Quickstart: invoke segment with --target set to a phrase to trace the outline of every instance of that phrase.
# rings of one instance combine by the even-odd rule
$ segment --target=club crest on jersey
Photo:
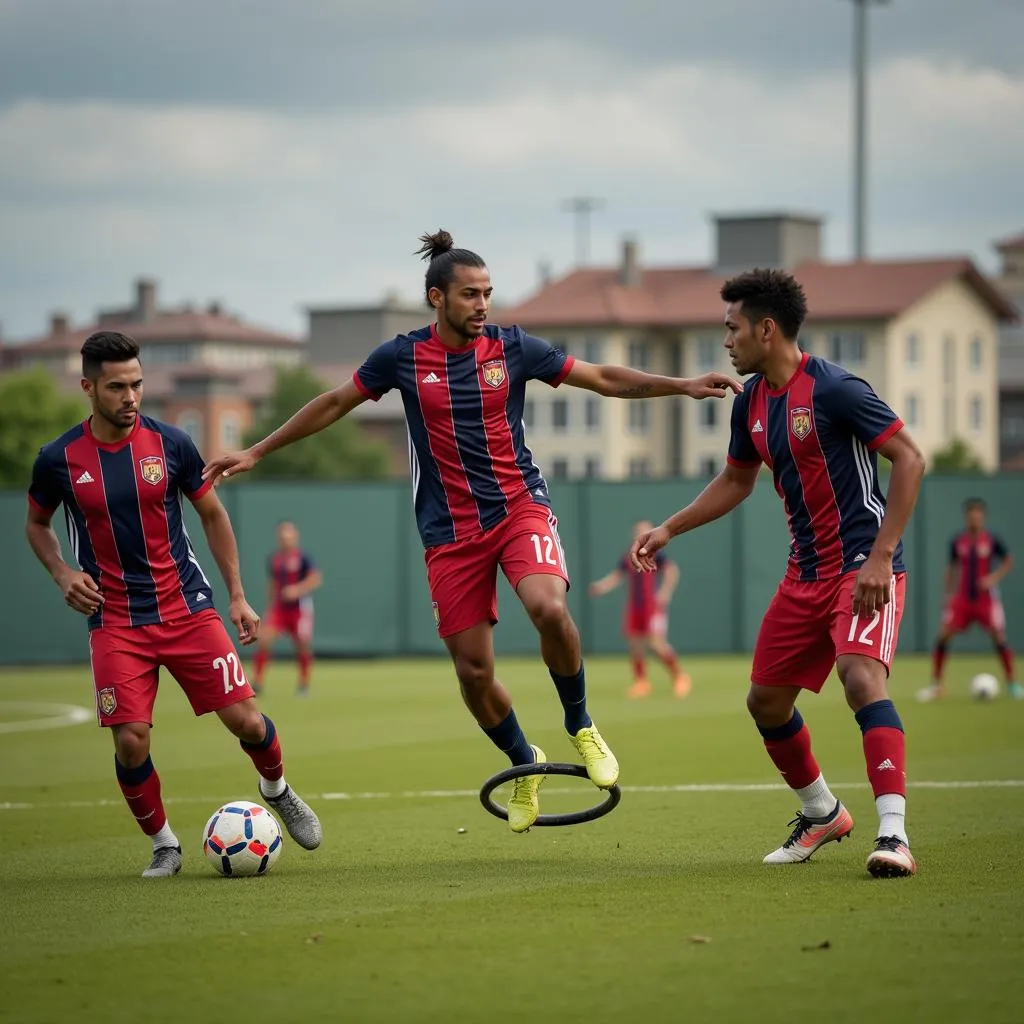
[[[104,688],[98,691],[98,700],[99,708],[102,714],[108,716],[112,715],[117,707],[117,703],[114,688]]]
[[[503,359],[491,360],[482,364],[482,373],[484,382],[493,388],[497,389],[503,384],[506,378],[506,373],[505,364]]]
[[[433,616],[434,616],[435,626],[440,627],[440,616],[439,607],[437,602],[432,602]]]
[[[150,456],[140,459],[140,469],[143,480],[152,485],[158,484],[164,478],[164,464],[162,458],[155,456]]]
[[[808,407],[798,407],[791,410],[791,427],[793,435],[799,440],[805,439],[810,433],[812,428],[811,411]]]

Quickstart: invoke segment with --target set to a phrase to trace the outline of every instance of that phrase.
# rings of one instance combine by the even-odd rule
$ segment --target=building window
[[[908,366],[917,366],[920,361],[920,349],[919,336],[915,333],[910,333],[906,339],[906,362]]]
[[[602,461],[600,457],[586,457],[584,464],[584,476],[589,479],[599,479],[602,475]]]
[[[569,412],[568,403],[565,398],[556,398],[551,402],[552,416],[552,424],[553,430],[557,433],[563,433],[567,431],[569,422]]]
[[[649,431],[651,415],[649,400],[645,399],[631,400],[628,404],[628,423],[630,433],[639,434],[644,434]]]
[[[568,478],[568,460],[564,458],[553,458],[551,463],[552,469],[552,477],[555,479],[563,480]]]
[[[970,402],[970,425],[972,430],[979,431],[983,428],[983,408],[982,399],[978,396],[973,396]]]
[[[955,426],[953,402],[951,396],[946,395],[943,400],[943,436],[946,441],[952,440],[955,430]]]
[[[186,410],[179,414],[177,418],[177,426],[187,434],[197,446],[201,446],[203,442],[202,434],[203,428],[203,417],[199,412],[192,410]]]
[[[220,433],[221,447],[229,451],[239,449],[241,442],[240,418],[235,411],[228,411],[221,416],[220,425]]]
[[[528,398],[524,400],[523,417],[523,423],[525,428],[532,429],[535,423],[535,403],[533,399]]]
[[[848,368],[862,365],[865,358],[865,340],[863,334],[856,332],[840,332],[832,335],[829,340],[830,361]]]
[[[909,394],[906,398],[905,405],[905,421],[907,426],[916,428],[919,424],[919,405],[917,395],[913,394]]]
[[[981,337],[976,336],[971,340],[970,351],[970,366],[973,371],[977,371],[981,370],[983,363],[983,346]]]
[[[705,401],[700,403],[699,408],[699,416],[701,429],[705,432],[713,432],[717,426],[718,415],[718,403],[714,401]]]
[[[1003,440],[1010,441],[1018,441],[1024,438],[1024,416],[1017,415],[1004,418],[1001,427],[1001,435]]]
[[[649,352],[649,348],[646,341],[638,340],[629,343],[628,350],[628,363],[630,367],[642,370],[648,370]]]
[[[637,479],[649,477],[650,473],[649,460],[645,457],[630,457],[628,465],[628,474],[630,478]]]
[[[702,476],[712,477],[718,474],[718,462],[716,458],[712,457],[708,457],[700,459],[700,467],[699,471]]]
[[[716,338],[702,337],[698,339],[698,368],[700,372],[708,372],[713,370],[717,363],[719,342]]]
[[[601,339],[589,337],[584,340],[583,347],[583,357],[584,361],[595,364],[599,364],[603,362],[603,343]]]
[[[601,424],[601,399],[595,396],[588,396],[585,401],[585,426],[587,431],[591,433],[599,431]]]
[[[953,385],[955,376],[955,340],[953,336],[949,335],[944,337],[943,348],[943,380],[946,385]]]

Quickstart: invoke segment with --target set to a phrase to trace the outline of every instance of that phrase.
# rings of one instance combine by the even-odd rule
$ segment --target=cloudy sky
[[[624,232],[639,236],[644,260],[661,263],[708,260],[711,212],[787,207],[825,215],[827,256],[842,259],[850,253],[850,63],[852,12],[849,0],[631,0],[630,4],[605,0],[293,0],[0,0],[0,320],[6,340],[39,333],[52,309],[66,309],[77,321],[128,299],[137,274],[155,275],[167,302],[219,300],[254,321],[301,332],[305,304],[374,301],[390,288],[417,299],[423,270],[411,253],[421,232],[443,226],[488,259],[501,300],[521,299],[535,286],[539,260],[563,272],[573,263],[573,219],[560,208],[566,196],[594,195],[605,201],[593,218],[593,260],[611,262]],[[991,240],[1024,229],[1024,1],[1016,0],[896,0],[872,11],[871,252],[876,255],[965,252],[992,269]]]

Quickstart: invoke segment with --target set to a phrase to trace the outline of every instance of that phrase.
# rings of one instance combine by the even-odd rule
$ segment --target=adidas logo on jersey
[[[755,423],[751,431],[753,433],[757,433],[765,431],[759,418]]]
[[[867,560],[867,556],[862,553],[856,556],[853,560],[855,562],[862,562]]]
[[[208,599],[204,593],[200,592],[195,599],[197,603]]]
[[[94,483],[94,479],[86,469],[76,481],[76,483],[81,484]]]
[[[893,762],[888,757],[877,766],[876,770],[880,771],[887,770],[896,770]]]
[[[430,372],[422,379],[422,383],[427,384],[435,383],[439,383],[441,380],[436,373]]]

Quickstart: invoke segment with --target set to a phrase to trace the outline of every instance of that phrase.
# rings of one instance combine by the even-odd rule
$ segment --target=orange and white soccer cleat
[[[869,874],[876,878],[908,877],[914,875],[917,869],[916,862],[907,843],[896,836],[880,836],[875,841],[875,847],[867,859],[866,867]]]
[[[822,846],[830,842],[839,842],[852,833],[854,825],[852,817],[845,807],[837,801],[836,808],[828,818],[823,821],[809,818],[800,813],[789,824],[795,826],[790,836],[782,846],[764,857],[763,864],[785,864],[806,862]]]

